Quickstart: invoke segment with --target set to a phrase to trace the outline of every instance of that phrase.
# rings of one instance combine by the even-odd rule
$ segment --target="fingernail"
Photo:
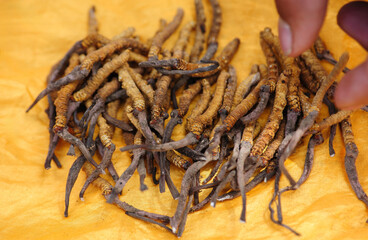
[[[281,47],[284,52],[285,55],[290,55],[292,51],[292,32],[289,24],[282,19],[280,17],[278,27],[279,27],[279,31]]]

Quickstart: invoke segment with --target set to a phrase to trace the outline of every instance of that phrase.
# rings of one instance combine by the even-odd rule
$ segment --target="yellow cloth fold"
[[[45,98],[26,115],[25,110],[46,85],[45,80],[52,65],[59,60],[72,44],[87,34],[87,11],[93,3],[96,7],[100,32],[108,37],[112,37],[128,27],[133,26],[137,29],[137,34],[146,39],[152,36],[158,27],[160,18],[171,20],[179,6],[185,10],[184,23],[195,18],[194,1],[172,1],[166,0],[144,1],[130,0],[118,1],[88,0],[74,1],[59,1],[13,0],[0,2],[0,190],[0,239],[175,239],[176,237],[157,226],[131,218],[115,206],[106,203],[99,190],[91,185],[85,193],[85,203],[78,200],[78,193],[85,180],[85,173],[81,173],[71,194],[69,214],[68,218],[63,217],[65,186],[68,171],[75,157],[66,156],[68,145],[62,142],[55,151],[63,166],[60,170],[52,163],[51,170],[45,170],[43,166],[48,147],[48,120],[44,111],[47,105]],[[365,222],[368,216],[368,212],[364,204],[357,199],[349,184],[344,168],[344,148],[339,130],[335,140],[336,155],[332,159],[328,154],[328,141],[316,148],[315,162],[310,178],[297,191],[286,193],[282,198],[284,222],[302,234],[301,239],[366,239],[368,235],[368,226]],[[247,223],[240,223],[241,198],[217,204],[215,209],[209,206],[198,212],[189,215],[183,239],[297,239],[292,233],[272,223],[269,218],[268,203],[272,195],[274,180],[260,185],[247,194]],[[272,0],[233,0],[220,2],[223,10],[223,21],[219,41],[219,49],[235,37],[241,38],[241,46],[232,63],[236,67],[239,81],[246,77],[252,64],[265,62],[258,40],[259,32],[268,25],[277,33],[277,12]],[[321,35],[336,58],[345,50],[352,54],[348,67],[355,67],[366,58],[365,51],[336,25],[336,16],[339,8],[348,1],[330,1],[326,18]],[[139,192],[139,176],[135,173],[124,189],[121,199],[141,209],[172,216],[176,206],[169,193],[160,194],[157,186],[153,185],[149,176],[146,180],[149,191]],[[361,184],[368,192],[368,112],[357,111],[352,118],[353,128],[360,153],[356,163]],[[307,139],[285,163],[295,178],[303,168]],[[117,151],[112,158],[120,175],[130,163],[128,154]],[[180,187],[180,181],[184,173],[174,168],[172,174],[176,185]],[[113,141],[119,147],[123,146],[121,132],[117,131]],[[211,22],[209,2],[204,1],[207,15],[207,26]],[[164,45],[171,47],[178,37],[177,31]],[[184,132],[177,129],[175,139]],[[281,185],[286,186],[286,179],[282,178]],[[327,140],[327,130],[323,133]],[[328,113],[324,107],[324,116]],[[326,63],[326,68],[331,69]]]

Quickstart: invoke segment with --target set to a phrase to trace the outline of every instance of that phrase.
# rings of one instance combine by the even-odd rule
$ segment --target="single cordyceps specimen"
[[[152,40],[152,43],[148,54],[149,60],[156,60],[158,59],[158,55],[160,52],[163,44],[173,33],[178,27],[180,24],[184,15],[184,13],[183,9],[179,8],[173,20],[168,24],[160,31],[158,32]]]
[[[80,83],[80,81],[76,81],[65,86],[59,90],[57,94],[57,98],[55,99],[56,115],[56,119],[54,127],[54,131],[57,131],[57,129],[61,129],[65,127],[67,122],[67,114],[69,101],[70,97],[73,92],[78,86]],[[79,55],[75,52],[71,57],[69,61],[69,65],[67,69],[65,70],[65,74],[69,74],[79,63]]]
[[[252,73],[245,79],[240,83],[235,92],[235,93],[232,105],[232,110],[248,95],[252,88],[253,87],[258,84],[261,79],[260,75],[257,71],[256,73]]]
[[[345,146],[346,153],[345,154],[345,169],[349,179],[350,184],[359,200],[363,201],[368,207],[368,198],[361,185],[358,179],[357,171],[356,169],[355,162],[358,156],[358,149],[354,141],[354,135],[352,130],[352,126],[349,118],[347,118],[341,122],[340,125]]]
[[[196,16],[195,36],[195,40],[190,54],[190,62],[197,62],[202,51],[203,51],[205,39],[206,25],[205,27],[206,18],[203,5],[202,0],[195,0]]]
[[[221,28],[222,20],[222,13],[221,8],[218,1],[216,0],[210,0],[211,5],[212,9],[212,21],[210,31],[207,38],[207,47],[208,49],[206,55],[213,56],[217,49],[218,42],[217,41],[218,36]]]
[[[278,129],[283,118],[283,111],[287,103],[286,98],[288,90],[288,83],[289,79],[283,74],[281,74],[278,80],[276,87],[275,99],[273,107],[267,123],[260,135],[257,139],[251,152],[251,156],[256,156],[261,155],[266,147],[274,137]]]
[[[194,108],[193,109],[190,115],[187,119],[187,124],[186,128],[188,129],[189,126],[192,125],[194,120],[206,110],[211,99],[211,86],[207,79],[205,78],[201,80],[202,88],[202,93],[201,97]]]
[[[227,115],[230,112],[235,93],[237,86],[237,80],[236,71],[234,67],[230,65],[229,67],[229,71],[230,77],[229,77],[227,82],[227,86],[225,90],[223,103],[220,109],[219,110],[220,118],[223,120]]]

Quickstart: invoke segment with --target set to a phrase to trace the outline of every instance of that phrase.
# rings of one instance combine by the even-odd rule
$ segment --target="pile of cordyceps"
[[[204,7],[201,0],[195,0],[196,20],[184,24],[180,31],[179,37],[172,49],[163,48],[164,42],[178,29],[183,17],[183,10],[179,8],[172,22],[161,20],[159,28],[153,37],[143,43],[132,27],[111,39],[99,34],[94,7],[89,12],[88,36],[76,43],[52,69],[47,79],[47,85],[27,111],[46,95],[49,105],[47,112],[49,119],[50,145],[44,168],[48,169],[52,160],[61,167],[54,151],[60,138],[71,144],[68,154],[78,156],[70,169],[66,184],[65,205],[65,216],[68,216],[69,196],[82,166],[88,177],[80,193],[80,199],[90,184],[99,186],[107,200],[121,208],[130,216],[159,225],[178,236],[182,235],[188,213],[199,210],[209,203],[213,206],[218,202],[242,196],[242,209],[240,220],[246,221],[246,193],[262,182],[276,176],[274,193],[270,206],[271,220],[297,233],[282,222],[280,196],[283,192],[296,189],[305,182],[311,172],[315,146],[323,142],[321,131],[330,127],[330,155],[334,154],[332,142],[339,123],[346,148],[345,166],[352,187],[360,200],[368,205],[368,199],[358,181],[355,164],[358,151],[355,144],[349,116],[353,111],[337,111],[333,103],[333,98],[337,77],[341,71],[349,71],[345,67],[349,54],[343,53],[338,62],[334,60],[320,38],[315,42],[314,50],[308,50],[296,58],[285,56],[282,51],[278,39],[268,27],[260,33],[260,42],[267,64],[254,65],[249,76],[237,86],[236,70],[229,64],[241,44],[237,38],[228,43],[216,56],[217,42],[222,20],[221,8],[217,0],[210,0],[212,11],[212,21],[208,35],[205,26]],[[164,192],[167,185],[172,197],[179,202],[174,216],[170,217],[137,209],[119,199],[119,195],[135,171],[139,172],[141,192],[148,188],[144,183],[146,174],[151,174],[153,182],[159,185],[160,192]],[[293,152],[300,139],[310,135],[303,173],[298,181],[294,180],[284,166],[285,159]],[[129,167],[119,176],[111,160],[116,147],[112,141],[115,127],[122,129],[126,145],[120,151],[131,151],[132,161]],[[186,170],[179,192],[171,179],[170,169],[172,165]],[[184,122],[188,134],[181,140],[174,142],[171,138],[174,127]],[[328,106],[330,116],[320,122],[315,122],[323,102]],[[199,182],[200,170],[210,162],[215,162],[208,177]],[[279,190],[279,182],[281,173],[289,179],[290,186]],[[322,59],[327,60],[335,65],[331,72],[327,73],[320,63]],[[186,51],[191,33],[196,36],[189,55]],[[191,112],[187,111],[194,98],[200,94],[200,99]],[[100,177],[106,171],[113,177],[113,184]],[[203,200],[199,201],[202,189],[213,189]],[[268,121],[259,121],[259,117],[266,110],[268,117]],[[97,151],[103,158],[98,164],[93,157]],[[121,107],[126,113],[118,120],[117,113]],[[175,92],[184,87],[182,94],[177,97]],[[211,93],[211,85],[215,85],[215,90]],[[96,130],[99,136],[93,138]]]

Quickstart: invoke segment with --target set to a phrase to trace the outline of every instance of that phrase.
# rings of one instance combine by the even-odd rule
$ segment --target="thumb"
[[[336,89],[335,96],[335,103],[338,108],[343,109],[356,109],[363,106],[368,104],[368,58],[367,60],[351,71],[348,72],[341,80]]]
[[[328,0],[275,0],[278,12],[280,16],[279,25],[279,35],[281,46],[285,54],[287,55],[296,57],[309,48],[313,43],[317,37],[326,13],[327,4]]]

